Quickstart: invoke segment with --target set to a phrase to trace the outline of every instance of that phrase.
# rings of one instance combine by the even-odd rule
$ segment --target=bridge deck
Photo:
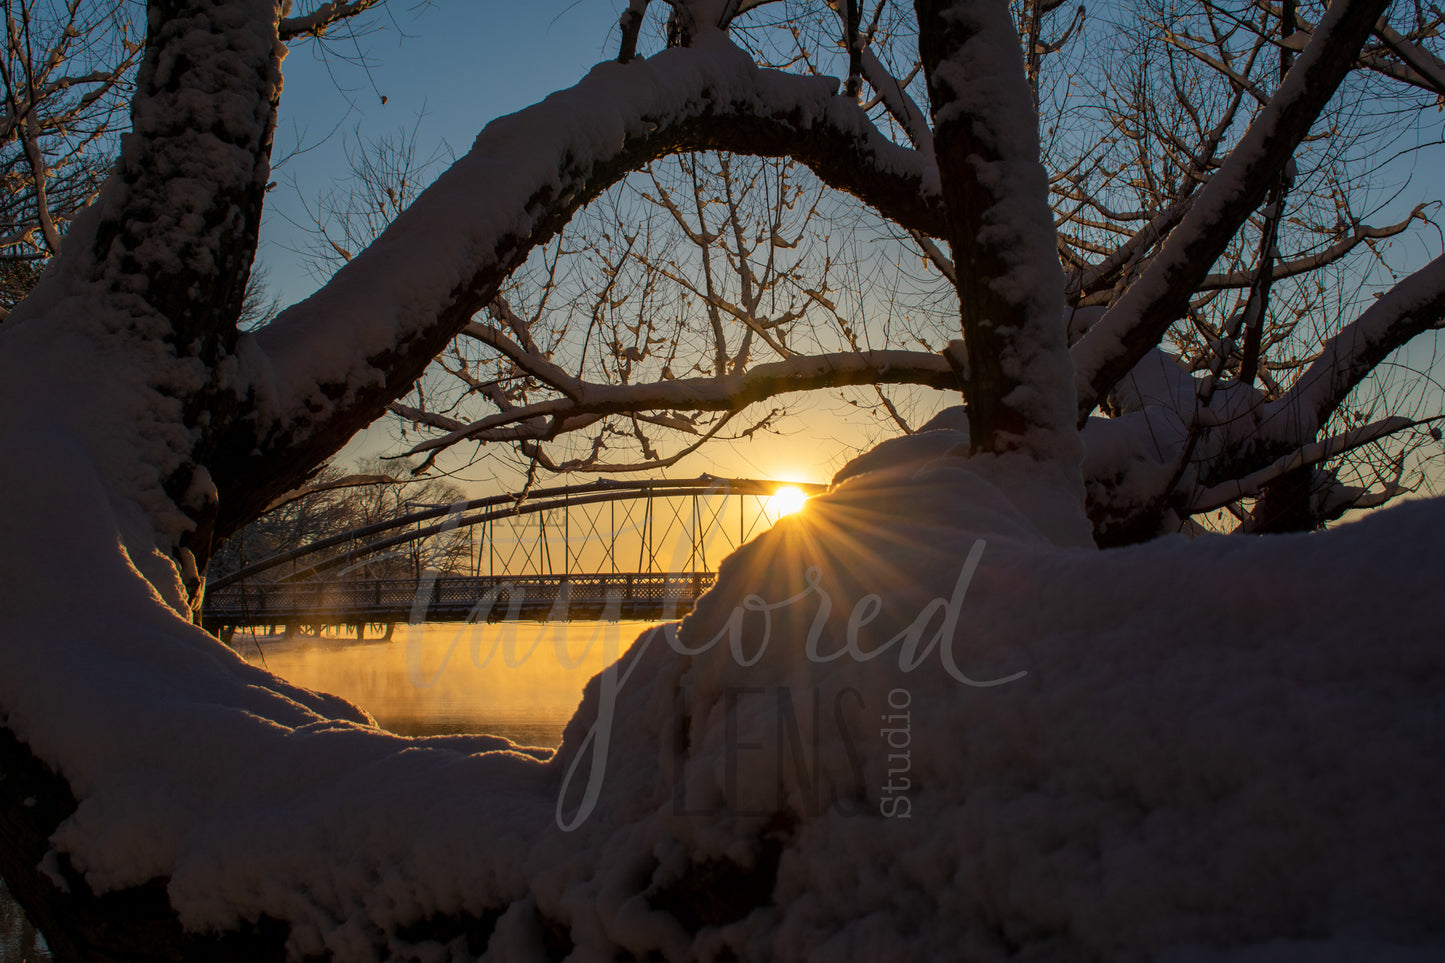
[[[596,619],[660,619],[677,617],[691,610],[697,598],[714,583],[714,573],[661,573],[514,577],[462,576],[254,584],[233,584],[206,595],[202,621],[211,628],[271,625],[350,625],[437,621],[565,620]]]

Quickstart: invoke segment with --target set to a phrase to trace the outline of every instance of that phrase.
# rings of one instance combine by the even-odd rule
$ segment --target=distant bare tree
[[[270,509],[229,538],[212,557],[206,573],[210,581],[225,576],[268,557],[343,534],[352,529],[397,518],[421,508],[450,505],[465,501],[466,495],[458,486],[441,479],[396,477],[397,466],[373,457],[364,459],[350,473],[333,463],[325,466],[303,487],[279,497]],[[468,531],[450,531],[407,546],[402,552],[384,557],[360,559],[356,570],[368,577],[408,577],[427,570],[450,574],[465,572],[470,559],[471,544]],[[311,562],[346,554],[345,544],[332,551],[320,553]],[[286,568],[267,573],[266,578],[285,577]]]
[[[131,20],[140,9],[127,0],[99,3],[10,0],[5,7],[5,45],[0,57],[0,83],[4,99],[0,114],[0,308],[6,313],[33,285],[41,265],[59,250],[68,222],[95,194],[109,170],[131,90],[131,79],[141,51],[140,33]]]

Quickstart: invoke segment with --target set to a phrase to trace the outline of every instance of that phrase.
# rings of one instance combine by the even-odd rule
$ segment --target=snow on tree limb
[[[622,64],[630,62],[636,57],[636,47],[639,35],[645,16],[649,0],[630,0],[628,7],[619,17],[619,28],[621,36],[617,61]]]
[[[275,43],[275,5],[261,0],[246,0],[233,23],[216,21],[203,0],[176,0],[157,5],[133,104],[133,135],[125,140],[95,234],[91,277],[142,299],[171,322],[174,340],[210,363],[231,350],[235,335],[217,330],[210,317],[217,304],[239,316],[251,262],[233,256],[234,250],[254,251],[266,184],[270,181],[269,150],[281,85],[280,52]]]
[[[876,92],[884,107],[906,132],[916,148],[926,156],[931,155],[933,150],[933,134],[923,111],[907,92],[906,85],[893,76],[870,47],[861,52],[863,75]]]
[[[80,343],[102,344],[115,373],[108,378],[108,399],[126,398],[125,411],[102,411],[71,422],[69,429],[112,446],[111,480],[149,519],[155,530],[143,536],[136,525],[134,550],[152,538],[174,552],[211,544],[216,488],[207,469],[228,438],[207,428],[214,416],[243,404],[223,377],[210,377],[238,348],[235,319],[242,313],[270,170],[269,155],[281,83],[275,2],[236,0],[224,18],[205,0],[152,2],[150,29],[131,104],[131,133],[122,140],[119,158],[98,199],[75,220],[59,255],[6,324],[64,326]],[[255,508],[305,477],[302,471],[247,508]]]
[[[1106,303],[1112,295],[1112,289],[1120,274],[1143,259],[1146,252],[1153,247],[1174,228],[1188,211],[1193,199],[1189,193],[1178,198],[1167,208],[1157,214],[1131,236],[1096,264],[1082,266],[1070,272],[1066,288],[1066,295],[1079,298],[1081,306],[1088,306],[1091,293]]]
[[[1210,511],[1241,499],[1259,495],[1269,483],[1301,468],[1317,465],[1339,455],[1416,425],[1416,421],[1402,417],[1390,417],[1308,444],[1265,467],[1242,478],[1215,485],[1196,494],[1189,500],[1188,511],[1194,513]]]
[[[855,194],[903,225],[936,235],[942,229],[935,173],[917,153],[894,144],[876,130],[856,103],[837,95],[833,81],[762,70],[721,35],[710,35],[691,48],[669,50],[647,60],[597,66],[581,83],[521,112],[488,124],[471,150],[314,296],[284,312],[255,337],[266,359],[256,372],[263,394],[276,399],[263,447],[284,462],[309,446],[332,447],[338,436],[379,415],[498,289],[532,249],[556,233],[578,207],[632,170],[669,153],[715,147],[749,153],[796,156],[834,186]]]
[[[1086,417],[1108,390],[1149,350],[1184,312],[1192,294],[1248,216],[1264,198],[1276,172],[1284,166],[1354,62],[1360,48],[1372,30],[1387,0],[1335,0],[1287,77],[1214,176],[1197,194],[1193,205],[1140,278],[1074,348],[1080,418]]]
[[[1410,37],[1398,33],[1382,16],[1373,33],[1396,60],[1374,50],[1362,52],[1359,62],[1363,67],[1402,82],[1445,97],[1445,64],[1414,40],[1437,34],[1438,26],[1420,24]],[[1316,26],[1298,12],[1297,8],[1293,10],[1294,32],[1281,45],[1291,49],[1301,49],[1315,33]],[[1262,2],[1258,6],[1274,15],[1277,11],[1273,4]]]
[[[570,397],[578,398],[585,389],[581,382],[536,351],[528,351],[496,328],[477,322],[471,322],[462,329],[462,334],[477,340],[505,356],[520,369],[529,375],[553,387]]]
[[[1404,65],[1404,70],[1381,57],[1364,58],[1366,64],[1373,69],[1445,97],[1445,64],[1428,51],[1404,37],[1382,21],[1375,33]]]
[[[1361,381],[1392,352],[1423,332],[1441,326],[1445,319],[1445,254],[1403,279],[1373,302],[1359,317],[1328,340],[1319,356],[1280,399],[1269,406],[1262,420],[1276,434],[1287,433],[1293,441],[1313,435]]]

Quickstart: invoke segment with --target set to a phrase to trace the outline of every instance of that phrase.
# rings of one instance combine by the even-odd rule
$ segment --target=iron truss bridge
[[[684,615],[713,583],[715,566],[723,557],[778,520],[777,492],[790,486],[812,496],[825,486],[769,480],[704,477],[684,480],[601,481],[434,506],[343,533],[252,562],[208,584],[203,611],[204,625],[226,638],[238,628],[354,626],[359,636],[366,626],[441,621],[669,619]]]

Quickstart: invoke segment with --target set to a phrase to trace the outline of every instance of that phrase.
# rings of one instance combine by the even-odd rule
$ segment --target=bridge
[[[366,626],[441,621],[670,619],[684,615],[713,583],[715,563],[778,519],[774,496],[788,487],[813,495],[825,486],[771,480],[706,477],[682,480],[601,481],[431,506],[255,561],[208,584],[202,623],[225,638],[239,628],[353,626],[360,637]],[[399,560],[411,571],[397,574]]]

